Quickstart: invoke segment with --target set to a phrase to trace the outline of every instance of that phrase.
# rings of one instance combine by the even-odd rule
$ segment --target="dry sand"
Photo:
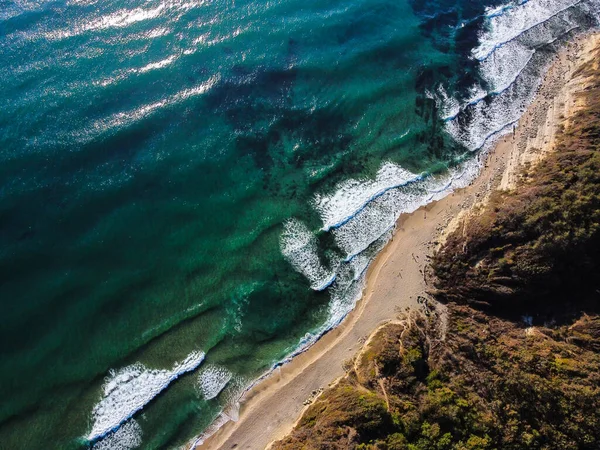
[[[581,58],[600,42],[598,34],[579,38],[562,51],[551,67],[535,100],[525,113],[515,132],[503,137],[488,155],[484,168],[478,178],[468,187],[399,218],[395,235],[369,268],[366,287],[361,300],[340,326],[328,333],[307,351],[275,371],[245,394],[241,401],[239,421],[229,422],[195,449],[266,449],[273,441],[283,438],[291,429],[309,403],[325,388],[344,375],[343,365],[357,352],[375,329],[383,323],[395,319],[400,311],[417,306],[417,297],[426,295],[428,288],[428,260],[451,221],[456,225],[460,212],[470,211],[472,206],[483,201],[491,191],[502,184],[504,188],[512,187],[525,162],[535,162],[542,150],[553,144],[563,113],[566,117],[577,105],[574,94],[582,88],[582,83],[567,83]]]

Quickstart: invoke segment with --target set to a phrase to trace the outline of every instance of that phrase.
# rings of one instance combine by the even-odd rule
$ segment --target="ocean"
[[[288,0],[259,2],[224,0],[0,0],[0,427],[0,449],[177,449],[236,417],[239,396],[258,379],[340,323],[361,296],[367,266],[391,236],[397,218],[470,183],[479,171],[481,156],[497,136],[510,131],[534,95],[544,72],[565,41],[600,24],[600,0],[469,1],[465,0]]]

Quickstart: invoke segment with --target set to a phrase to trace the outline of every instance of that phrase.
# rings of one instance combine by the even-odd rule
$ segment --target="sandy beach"
[[[552,146],[563,119],[579,107],[577,93],[584,88],[584,81],[573,77],[578,65],[588,57],[591,49],[600,42],[599,34],[578,37],[555,58],[534,101],[523,115],[517,127],[499,140],[488,154],[482,172],[471,185],[446,197],[399,218],[394,236],[368,270],[366,287],[361,300],[340,326],[326,334],[312,347],[275,371],[246,393],[240,403],[239,420],[227,423],[195,449],[263,449],[289,432],[308,404],[325,388],[344,374],[344,362],[356,354],[373,331],[384,322],[396,319],[398,312],[418,306],[418,296],[426,296],[429,289],[428,260],[447,230],[459,224],[458,218],[472,210],[472,206],[483,201],[492,190],[498,188],[511,189],[524,167],[532,167]]]

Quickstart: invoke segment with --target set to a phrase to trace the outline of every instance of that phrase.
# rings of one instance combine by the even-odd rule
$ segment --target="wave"
[[[593,17],[598,21],[600,21],[600,2],[594,1],[588,1],[582,4],[581,5],[581,9],[591,16]]]
[[[121,426],[115,431],[107,435],[92,446],[91,450],[132,450],[141,446],[142,442],[142,430],[139,424],[134,419],[130,419]]]
[[[116,371],[112,371],[104,384],[102,398],[92,410],[93,426],[87,437],[87,441],[95,441],[118,428],[140,410],[176,379],[185,373],[196,369],[204,361],[205,354],[200,351],[193,351],[183,361],[175,364],[171,370],[165,370],[149,369],[140,363],[133,364]]]
[[[487,7],[484,16],[487,18],[491,18],[495,17],[500,16],[513,9],[516,7],[528,2],[530,0],[524,0],[519,3],[513,4],[508,4],[502,5],[495,7]]]
[[[479,62],[479,74],[486,89],[481,86],[476,85],[471,88],[472,94],[458,108],[454,106],[456,102],[455,98],[448,99],[442,95],[437,95],[436,102],[444,104],[448,102],[449,106],[439,106],[442,110],[450,107],[454,108],[454,114],[444,117],[445,122],[455,121],[461,114],[469,116],[476,114],[476,107],[481,102],[485,102],[483,108],[490,112],[494,110],[493,102],[499,102],[508,107],[507,111],[517,106],[519,110],[515,114],[511,111],[512,120],[497,124],[495,129],[489,129],[484,133],[480,133],[478,141],[470,139],[465,140],[458,138],[459,142],[473,150],[478,150],[486,140],[501,129],[515,122],[520,115],[523,105],[531,100],[530,94],[535,93],[527,73],[533,73],[533,78],[540,78],[548,63],[541,58],[535,59],[537,49],[544,49],[580,27],[579,23],[584,21],[579,12],[568,10],[553,16],[552,20],[540,24],[527,30],[515,39],[502,46]],[[455,138],[460,135],[455,124],[450,126],[448,130]],[[483,118],[490,124],[498,120],[497,116]],[[476,129],[480,127],[471,124],[469,128]],[[516,96],[510,93],[514,88],[517,92]],[[507,102],[503,97],[504,93],[509,97]],[[523,101],[518,100],[520,95]],[[465,129],[464,123],[460,126]]]
[[[224,367],[215,365],[208,365],[198,374],[198,387],[201,394],[206,400],[210,400],[216,398],[232,379],[233,374]]]
[[[412,193],[417,189],[395,189],[387,192],[372,202],[351,220],[339,228],[333,231],[336,244],[347,254],[345,261],[350,261],[369,247],[372,243],[389,230],[395,225],[396,218],[398,211],[409,209],[414,202],[416,196]]]
[[[391,190],[372,202],[351,220],[341,227],[333,231],[336,244],[348,254],[345,261],[349,261],[366,250],[383,235],[393,229],[401,214],[414,212],[419,208],[431,202],[433,198],[442,193],[446,194],[456,189],[463,187],[472,181],[481,165],[479,158],[471,158],[442,175],[424,174],[419,182]]]
[[[487,95],[498,95],[510,88],[517,80],[520,75],[530,62],[536,50],[519,42],[513,42],[503,47],[480,63],[479,68],[480,76],[487,84],[489,88]]]
[[[472,88],[478,95],[461,106],[457,114],[445,122],[446,131],[458,142],[473,151],[478,150],[492,138],[512,126],[517,122],[525,108],[533,99],[559,42],[566,39],[575,30],[589,28],[589,21],[595,19],[581,9],[565,8],[556,13],[547,16],[547,21],[532,25],[509,42],[497,49],[479,63],[479,73],[488,90],[478,87]],[[530,17],[538,9],[544,10],[545,0],[527,2]],[[493,40],[494,28],[484,27],[491,37],[484,33],[479,35],[482,42]],[[508,27],[513,13],[493,18],[501,21]]]
[[[366,270],[371,261],[370,259],[366,264],[361,264],[362,273],[354,273],[352,265],[345,267],[345,271],[344,282],[339,283],[332,289],[330,303],[329,301],[327,320],[317,332],[310,335],[308,341],[305,336],[305,341],[303,351],[319,339],[320,336],[338,326],[343,320],[354,308],[362,296],[366,283]]]
[[[362,210],[366,205],[389,190],[420,179],[420,175],[415,174],[393,163],[384,163],[378,171],[374,180],[361,180],[351,179],[338,184],[333,194],[316,194],[313,200],[313,206],[318,211],[323,222],[323,231],[328,231],[333,228],[341,226]]]
[[[284,228],[280,238],[280,243],[281,251],[284,256],[297,271],[301,273],[310,281],[312,289],[318,291],[324,290],[334,282],[336,277],[335,271],[329,270],[322,264],[318,252],[318,247],[316,238],[304,223],[296,219],[290,219],[284,224]]]
[[[244,395],[265,378],[270,375],[277,366],[274,365],[271,369],[258,378],[251,382],[244,378],[236,376],[232,377],[224,394],[223,404],[225,405],[222,411],[212,420],[210,425],[199,436],[195,437],[190,448],[195,448],[203,443],[229,421],[235,421],[239,420],[239,416],[240,402]]]
[[[546,22],[553,17],[566,10],[581,3],[583,0],[574,1],[570,0],[530,0],[506,11],[506,13],[490,17],[486,28],[480,34],[478,47],[475,48],[472,53],[475,58],[479,60],[483,60],[496,50],[519,36],[530,29]]]
[[[460,103],[453,97],[450,96],[442,85],[439,85],[436,91],[436,95],[426,90],[426,96],[434,100],[440,116],[442,120],[446,121],[454,118],[460,113],[461,107]]]

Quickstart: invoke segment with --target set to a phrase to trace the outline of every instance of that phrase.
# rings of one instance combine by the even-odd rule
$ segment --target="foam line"
[[[295,270],[301,273],[310,281],[311,289],[318,291],[324,290],[332,284],[336,278],[335,270],[328,270],[322,263],[318,253],[318,247],[316,238],[304,223],[296,219],[291,219],[284,223],[284,228],[280,238],[280,247],[282,253]]]
[[[505,14],[506,12],[511,10],[528,2],[530,0],[525,0],[515,5],[514,4],[502,5],[496,8],[488,7],[486,8],[486,12],[483,17],[490,18],[497,17]]]
[[[326,289],[334,283],[337,277],[336,273],[331,273],[329,277],[329,278],[324,279],[320,284],[317,284],[312,286],[313,290],[320,291],[322,291]]]
[[[239,420],[239,415],[240,401],[244,394],[274,371],[274,366],[258,378],[251,382],[247,379],[236,376],[233,377],[228,384],[228,388],[226,392],[226,396],[223,400],[225,405],[223,410],[214,419],[209,427],[196,437],[190,448],[195,448],[203,443],[229,421],[235,421]]]
[[[137,363],[123,368],[117,371],[112,370],[103,387],[103,396],[94,408],[92,414],[94,423],[90,432],[86,438],[90,441],[94,441],[118,429],[121,424],[129,419],[153,399],[173,381],[185,373],[196,369],[203,361],[205,354],[200,351],[193,351],[183,361],[175,364],[171,370],[148,369],[144,365]]]
[[[448,193],[471,182],[478,172],[481,164],[477,158],[470,157],[465,161],[443,175],[425,175],[421,181],[410,185],[391,190],[371,203],[351,220],[333,232],[336,243],[347,255],[343,262],[349,263],[361,255],[382,236],[393,230],[400,215],[404,213],[411,213],[435,199],[441,198]]]
[[[547,21],[566,10],[581,3],[584,0],[579,0],[575,2],[571,0],[531,0],[511,9],[505,14],[491,17],[489,25],[489,31],[484,31],[480,36],[480,44],[472,52],[473,56],[480,61],[486,59],[490,54],[530,29]]]
[[[412,192],[416,189],[405,189],[399,188],[391,190],[372,202],[358,214],[344,225],[333,231],[336,244],[347,254],[345,261],[349,262],[357,255],[363,252],[374,242],[394,226],[398,215],[407,209],[411,209],[414,203],[421,203],[418,199],[420,192]]]
[[[469,106],[473,106],[491,97],[500,95],[511,88],[517,81],[521,73],[527,66],[535,53],[535,49],[525,49],[524,54],[520,61],[510,60],[510,66],[518,68],[513,73],[508,75],[508,79],[503,79],[498,80],[509,67],[503,66],[495,61],[491,62],[487,58],[482,64],[480,70],[484,79],[493,86],[491,91],[487,92],[479,87],[473,87],[477,94],[473,96],[463,105],[454,109],[452,114],[442,117],[443,121],[448,122],[457,118],[462,111]],[[507,46],[502,48],[507,50],[514,54],[514,49]],[[498,87],[497,82],[503,83]],[[549,42],[550,43],[559,38],[558,37]],[[491,65],[493,69],[487,69]],[[518,47],[524,49],[523,45]]]
[[[532,100],[550,60],[549,56],[555,51],[554,43],[567,37],[573,30],[589,28],[591,18],[598,26],[598,15],[587,9],[597,7],[597,2],[581,3],[582,7],[566,10],[554,15],[547,21],[532,27],[480,64],[480,76],[495,90],[482,101],[480,92],[479,98],[475,97],[461,109],[460,114],[446,121],[445,126],[447,131],[458,141],[473,151],[477,151],[499,132],[503,132],[517,121],[526,107]]]
[[[395,164],[389,162],[383,164],[379,170],[374,180],[361,180],[351,179],[338,184],[333,194],[316,194],[313,200],[313,205],[320,215],[324,225],[322,230],[327,231],[341,226],[361,211],[367,204],[391,189],[419,180],[422,175],[417,175]]]
[[[121,426],[115,431],[107,435],[93,445],[91,450],[132,450],[141,446],[142,442],[142,430],[139,424],[134,419],[130,419]]]
[[[536,51],[521,44],[513,41],[514,42],[503,47],[500,51],[495,53],[491,58],[488,58],[481,63],[479,68],[482,78],[487,81],[492,90],[487,95],[499,95],[511,87],[517,80],[519,76],[528,65]]]
[[[560,17],[566,27],[560,26],[547,22],[529,30],[520,36],[521,42],[514,40],[504,46],[481,62],[479,70],[482,78],[490,87],[489,93],[477,85],[472,87],[473,93],[467,101],[451,115],[441,116],[445,122],[449,122],[457,118],[464,110],[490,98],[500,96],[512,88],[518,81],[523,71],[525,71],[536,53],[536,48],[545,45],[549,45],[579,27],[578,25],[572,25],[569,17]],[[436,97],[437,102],[444,103],[443,97]]]
[[[428,92],[427,96],[435,100],[441,119],[445,121],[456,117],[460,113],[461,107],[460,103],[454,98],[448,95],[446,91],[442,85],[439,85],[437,89],[437,95],[434,95]]]

